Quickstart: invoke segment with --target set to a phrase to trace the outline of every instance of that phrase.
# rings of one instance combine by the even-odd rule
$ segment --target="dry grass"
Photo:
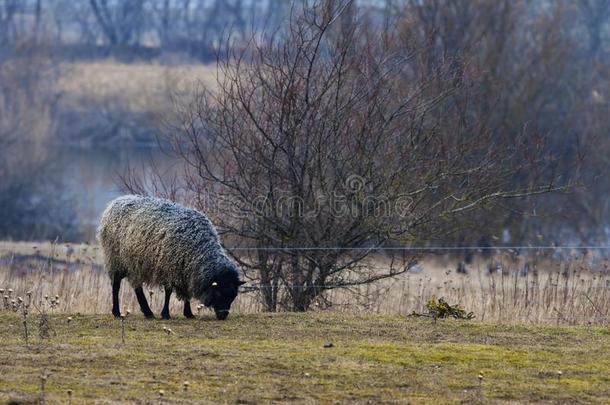
[[[594,269],[585,266],[582,258],[569,260],[554,264],[547,258],[540,257],[533,270],[526,275],[519,274],[522,263],[515,263],[507,256],[498,258],[505,271],[489,275],[483,262],[479,262],[467,276],[454,272],[455,261],[445,258],[430,258],[421,262],[422,273],[405,275],[371,285],[344,290],[328,291],[315,305],[314,310],[359,313],[402,315],[423,311],[426,302],[433,296],[442,297],[452,304],[459,303],[465,310],[474,312],[477,320],[502,323],[610,325],[610,277],[606,262]],[[23,243],[1,242],[0,247],[0,287],[13,288],[18,296],[32,289],[36,298],[59,295],[63,298],[55,311],[64,313],[105,314],[110,312],[111,300],[111,288],[109,280],[102,268],[99,247],[94,245],[56,245],[52,243]],[[236,313],[259,313],[262,308],[256,291],[239,295],[232,311]],[[138,307],[133,292],[126,282],[122,290],[122,308],[137,311]],[[162,306],[162,290],[154,289],[151,306],[157,314]],[[172,300],[172,312],[177,316],[182,313],[180,301]],[[388,260],[378,258],[369,264],[378,267],[388,266]]]
[[[432,258],[422,261],[423,273],[408,275],[370,287],[379,291],[373,291],[373,297],[379,297],[367,305],[377,313],[389,313],[408,314],[414,311],[421,311],[432,296],[445,298],[449,303],[458,303],[468,311],[473,311],[479,320],[501,323],[566,324],[589,324],[608,325],[610,321],[610,275],[607,262],[596,266],[586,265],[586,258],[580,257],[555,261],[541,255],[532,261],[530,271],[523,274],[524,261],[514,261],[509,253],[496,255],[493,260],[501,266],[502,271],[489,274],[487,261],[479,260],[472,266],[468,275],[458,274],[455,270],[457,260],[446,257]],[[351,306],[348,298],[345,305]]]
[[[63,74],[57,82],[57,91],[64,96],[64,100],[68,105],[77,106],[84,104],[121,106],[126,111],[138,113],[159,112],[171,107],[168,95],[190,93],[198,82],[206,86],[215,86],[216,69],[215,65],[190,65],[170,66],[147,63],[123,63],[112,60],[103,61],[70,63],[62,66]]]

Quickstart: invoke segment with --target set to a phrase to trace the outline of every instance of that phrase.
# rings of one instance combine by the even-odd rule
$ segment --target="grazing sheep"
[[[134,288],[140,308],[146,317],[155,318],[146,300],[142,285],[161,286],[165,288],[165,303],[161,314],[164,319],[169,319],[169,300],[173,290],[184,303],[184,314],[188,319],[193,317],[189,301],[193,297],[200,299],[205,306],[213,308],[218,319],[223,320],[228,316],[231,304],[237,295],[238,288],[243,282],[239,281],[237,268],[224,252],[213,224],[205,215],[167,200],[149,197],[126,195],[111,201],[103,213],[98,233],[98,238],[103,250],[105,266],[112,280],[113,292],[113,316],[120,316],[119,295],[121,280],[126,277]]]

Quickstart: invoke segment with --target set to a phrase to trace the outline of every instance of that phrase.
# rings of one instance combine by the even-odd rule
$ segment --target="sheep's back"
[[[170,285],[180,289],[188,289],[191,276],[208,251],[221,249],[217,233],[209,220],[203,214],[165,200],[150,197],[132,196],[124,196],[116,199],[110,203],[103,215],[98,236],[104,252],[107,268],[110,273],[123,272],[134,286],[144,283],[163,286]]]

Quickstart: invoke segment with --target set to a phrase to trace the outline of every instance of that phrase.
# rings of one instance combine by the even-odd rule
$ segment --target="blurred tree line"
[[[215,56],[215,48],[229,33],[236,39],[244,41],[263,28],[278,27],[286,18],[291,9],[291,2],[282,0],[259,1],[255,0],[1,0],[0,5],[0,43],[6,44],[15,43],[25,38],[39,40],[54,46],[68,58],[92,58],[110,55],[130,59],[158,57],[164,50],[183,54],[202,61],[212,61]]]

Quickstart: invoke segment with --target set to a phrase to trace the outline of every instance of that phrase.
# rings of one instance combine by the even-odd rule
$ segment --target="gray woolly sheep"
[[[237,268],[225,253],[213,224],[205,215],[167,200],[133,195],[126,195],[111,201],[103,213],[98,233],[98,238],[103,250],[105,266],[111,278],[113,290],[113,316],[120,317],[119,294],[121,280],[126,277],[134,288],[140,308],[146,317],[155,318],[146,300],[142,285],[160,286],[165,288],[165,303],[161,314],[163,318],[169,319],[169,301],[173,290],[184,303],[184,314],[188,319],[193,317],[189,301],[193,297],[200,299],[205,306],[213,308],[218,319],[223,320],[227,318],[231,305],[237,294],[238,288],[243,282],[239,281]]]

